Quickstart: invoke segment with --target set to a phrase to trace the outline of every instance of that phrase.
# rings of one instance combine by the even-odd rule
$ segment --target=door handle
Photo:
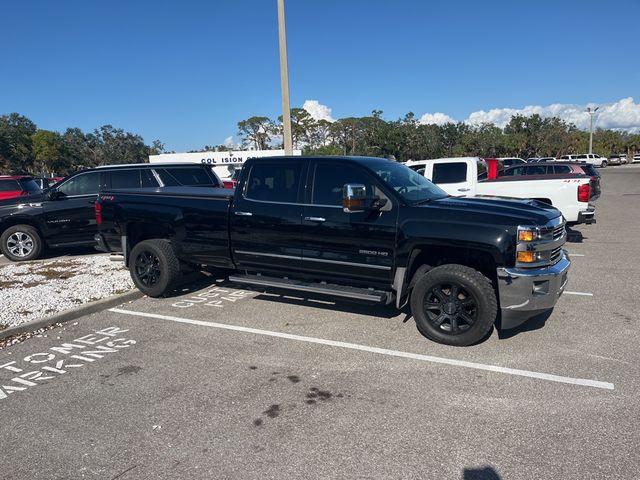
[[[254,215],[250,212],[239,211],[235,211],[234,214],[238,216],[251,216]]]
[[[470,191],[470,188],[459,188],[458,191],[463,192]]]
[[[306,221],[313,222],[325,222],[326,220],[326,219],[322,217],[318,217],[311,216],[307,217],[304,217],[305,222]]]

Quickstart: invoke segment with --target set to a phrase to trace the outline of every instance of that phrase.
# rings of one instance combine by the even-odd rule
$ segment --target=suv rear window
[[[433,165],[433,183],[438,184],[458,183],[466,181],[467,171],[467,164],[463,162],[456,162],[452,163],[437,163]]]
[[[2,179],[4,180],[0,180],[0,192],[5,192],[20,191],[22,190],[17,180],[11,179]]]
[[[165,186],[208,186],[219,187],[216,181],[214,181],[204,169],[200,167],[189,168],[179,167],[172,168],[154,168],[160,177]]]
[[[41,189],[37,183],[32,179],[23,179],[19,181],[21,185],[24,190],[31,194],[33,193],[37,193],[41,192]]]

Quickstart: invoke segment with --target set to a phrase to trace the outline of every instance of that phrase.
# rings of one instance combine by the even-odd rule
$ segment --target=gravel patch
[[[92,301],[98,300],[131,290],[134,286],[128,271],[121,262],[112,262],[107,254],[81,257],[56,259],[51,261],[5,265],[0,267],[0,329],[21,324],[33,320],[50,316]]]

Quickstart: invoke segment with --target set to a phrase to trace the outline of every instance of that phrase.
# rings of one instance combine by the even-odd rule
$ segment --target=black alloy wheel
[[[425,295],[423,305],[426,316],[433,326],[449,335],[457,335],[468,331],[475,323],[477,319],[478,309],[478,303],[474,296],[466,289],[462,285],[455,283],[440,283],[433,286]]]
[[[135,273],[140,282],[147,288],[157,285],[162,275],[160,267],[160,260],[156,254],[148,250],[141,250],[135,258]]]
[[[418,329],[425,337],[440,343],[456,346],[466,346],[475,344],[486,338],[493,328],[498,313],[496,292],[490,279],[478,271],[468,266],[457,264],[444,264],[429,270],[425,273],[418,271],[412,282],[413,286],[410,296],[410,306]]]
[[[129,261],[129,266],[132,279],[139,290],[151,297],[159,297],[170,292],[180,276],[180,264],[169,241],[162,239],[149,239],[136,244],[132,249]]]

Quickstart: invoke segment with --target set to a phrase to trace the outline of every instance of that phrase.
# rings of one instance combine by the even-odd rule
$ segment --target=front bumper
[[[498,268],[497,272],[500,304],[501,308],[501,329],[507,329],[517,327],[533,316],[553,308],[565,288],[571,263],[567,253],[563,250],[560,260],[552,266],[534,269],[512,268]]]

